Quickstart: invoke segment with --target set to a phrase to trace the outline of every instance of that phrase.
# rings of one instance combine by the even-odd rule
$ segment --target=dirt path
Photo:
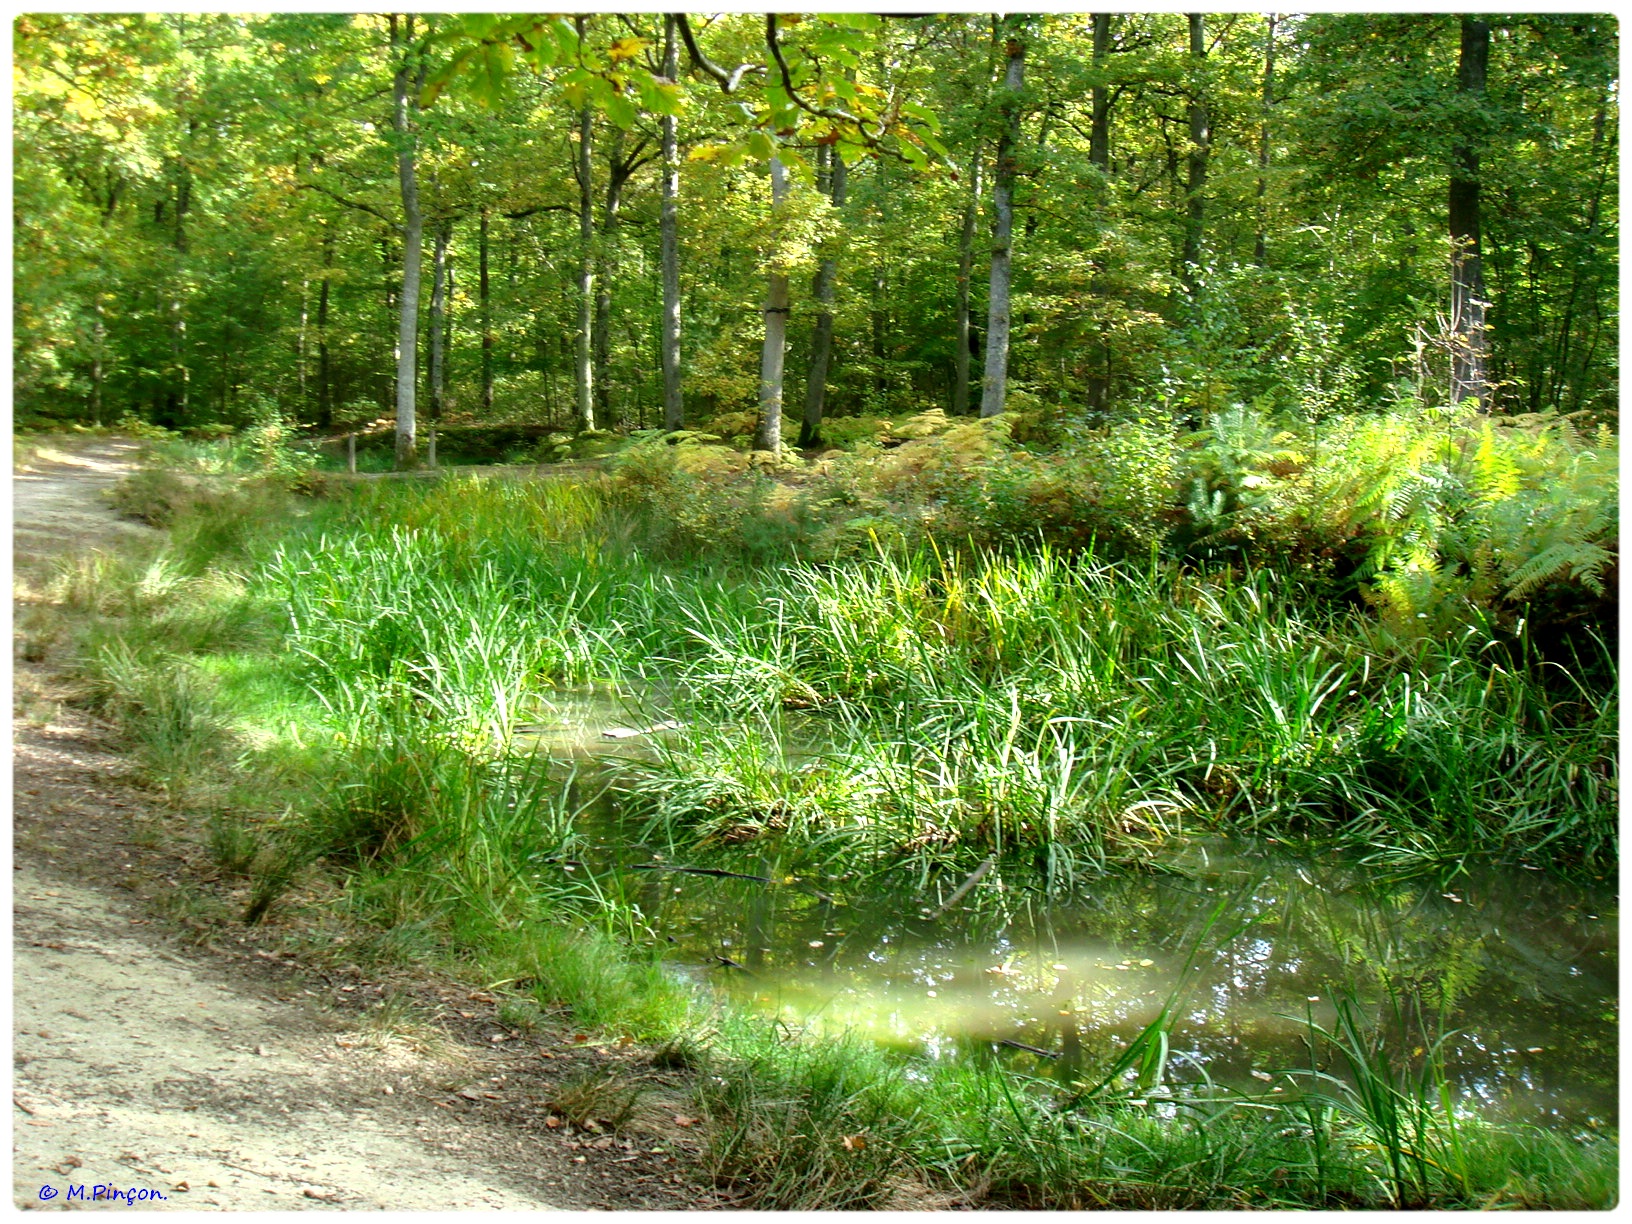
[[[14,726],[14,1204],[29,1208],[124,1206],[123,1198],[92,1203],[98,1185],[134,1195],[138,1205],[166,1209],[584,1209],[718,1206],[678,1178],[673,1148],[651,1133],[590,1138],[549,1118],[550,1072],[575,1056],[550,1052],[548,1037],[499,1032],[490,995],[456,995],[445,983],[419,983],[426,998],[447,1002],[466,1030],[420,1043],[368,1023],[365,1000],[383,998],[384,987],[355,974],[313,975],[247,932],[218,930],[185,944],[175,922],[157,918],[152,899],[191,889],[166,828],[185,819],[136,786],[103,728],[68,702],[48,664],[17,661]],[[37,599],[41,568],[70,548],[112,547],[147,530],[118,520],[96,493],[114,483],[134,458],[134,444],[104,440],[38,457],[14,477],[15,551],[20,605]]]

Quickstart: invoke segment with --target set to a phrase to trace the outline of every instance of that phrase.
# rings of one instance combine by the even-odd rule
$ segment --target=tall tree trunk
[[[869,315],[871,351],[874,371],[874,392],[877,402],[876,411],[885,412],[890,383],[887,361],[887,345],[889,288],[888,239],[881,236],[874,259],[872,282],[872,298]],[[880,227],[883,231],[889,222],[891,194],[888,182],[889,170],[887,159],[878,157],[875,164],[878,177],[878,214]]]
[[[672,114],[661,118],[662,163],[661,243],[661,271],[663,291],[661,337],[661,360],[663,379],[664,429],[672,432],[683,428],[684,414],[681,357],[681,309],[679,265],[678,219],[679,166],[677,120]],[[670,80],[678,80],[678,45],[675,14],[667,14],[665,20],[664,75]]]
[[[1261,100],[1262,114],[1258,155],[1258,176],[1256,189],[1257,221],[1254,249],[1254,263],[1261,267],[1266,264],[1268,219],[1267,202],[1268,177],[1270,164],[1270,117],[1274,102],[1274,73],[1278,14],[1270,13],[1266,19],[1266,36],[1264,69]]]
[[[454,407],[450,394],[453,339],[454,305],[456,298],[456,264],[451,252],[446,257],[446,284],[439,385],[438,421],[442,413]]]
[[[960,235],[955,324],[954,382],[952,411],[954,415],[967,415],[970,404],[970,374],[973,351],[971,317],[971,284],[974,256],[974,244],[978,223],[979,202],[982,190],[982,152],[978,143],[971,159],[971,188],[964,210]]]
[[[1110,91],[1102,76],[1112,45],[1112,14],[1096,12],[1093,16],[1092,62],[1095,74],[1095,83],[1091,89],[1091,116],[1089,162],[1103,172],[1109,172],[1109,121],[1112,102]]]
[[[1113,14],[1095,12],[1093,19],[1092,61],[1095,83],[1091,89],[1091,122],[1088,160],[1105,176],[1110,176],[1109,131],[1113,98],[1104,76],[1113,43]],[[1098,328],[1098,367],[1086,375],[1085,400],[1090,410],[1103,411],[1109,395],[1110,381],[1110,351],[1106,324],[1102,320]],[[1097,299],[1103,295],[1104,285],[1100,262],[1096,258],[1089,286],[1090,297]]]
[[[334,258],[334,234],[332,225],[325,225],[323,245],[323,275],[320,282],[317,321],[318,370],[317,407],[317,424],[325,430],[331,426],[333,409],[328,332],[330,293],[330,279]]]
[[[308,406],[308,376],[307,371],[308,357],[309,301],[309,278],[303,278],[301,290],[299,326],[295,344],[296,360],[298,410],[303,416]]]
[[[393,249],[389,235],[382,235],[379,240],[382,263],[382,280],[385,311],[390,323],[400,328],[398,303],[400,299],[400,258]],[[397,393],[396,362],[396,342],[393,338],[388,377],[381,376],[382,393],[380,404],[381,416],[393,412]]]
[[[593,387],[592,341],[595,287],[595,268],[592,178],[592,110],[587,104],[580,110],[577,167],[579,182],[579,323],[576,359],[577,424],[580,432],[595,429]],[[584,31],[584,18],[577,18],[580,39]]]
[[[189,248],[186,220],[190,207],[192,187],[189,156],[198,121],[184,115],[184,100],[191,91],[191,75],[184,72],[176,94],[176,116],[185,134],[181,151],[173,158],[174,199],[172,245],[176,254],[176,274],[170,304],[170,328],[173,384],[167,395],[173,419],[167,423],[173,426],[187,422],[190,406],[190,368],[187,351],[187,327],[185,295],[186,269]],[[184,46],[186,39],[187,13],[175,15],[177,43]]]
[[[1210,148],[1209,120],[1202,74],[1206,56],[1204,21],[1203,14],[1188,14],[1190,64],[1192,76],[1189,110],[1189,146],[1185,189],[1186,215],[1180,274],[1187,292],[1192,296],[1196,293],[1205,217],[1204,193]]]
[[[986,354],[980,415],[984,418],[1000,414],[1005,408],[1010,339],[1010,302],[1013,213],[1012,193],[1015,176],[1015,154],[1020,132],[1020,92],[1023,86],[1026,45],[1021,39],[1021,30],[1011,22],[1006,49],[1008,59],[1001,108],[1004,124],[996,155],[994,193],[995,227],[991,262]]]
[[[1453,347],[1450,394],[1453,405],[1472,397],[1481,410],[1489,410],[1488,343],[1485,327],[1486,306],[1480,239],[1481,215],[1479,150],[1467,125],[1453,150],[1448,203],[1448,224],[1451,249],[1451,339]],[[1490,24],[1470,16],[1462,16],[1458,88],[1476,108],[1485,89],[1490,45]]]
[[[429,353],[428,366],[429,415],[432,422],[440,422],[443,414],[444,364],[446,359],[444,326],[447,296],[448,248],[451,237],[451,221],[443,219],[433,229],[433,281],[428,324]]]
[[[93,326],[93,345],[90,404],[93,426],[102,426],[104,413],[104,359],[106,345],[105,311],[99,294],[95,306],[95,320]]]
[[[481,210],[479,223],[478,284],[481,336],[481,400],[484,417],[491,412],[493,405],[494,386],[493,363],[494,337],[492,323],[489,270],[489,211],[485,207]]]
[[[818,305],[804,411],[799,438],[799,447],[806,448],[821,444],[820,429],[825,407],[825,395],[831,359],[833,328],[832,302],[837,259],[830,253],[823,256],[813,280],[812,295]],[[819,152],[818,187],[829,191],[835,211],[843,208],[846,191],[846,167],[837,149],[824,145]]]
[[[400,58],[393,84],[393,129],[397,145],[398,174],[403,208],[403,252],[396,367],[395,459],[397,468],[411,468],[417,460],[416,414],[417,348],[423,226],[418,196],[415,137],[410,118],[410,94],[419,57],[412,48],[413,16],[407,14],[400,26],[396,14],[390,16],[391,41]]]
[[[605,425],[611,425],[610,377],[612,293],[616,256],[615,246],[623,186],[626,179],[622,154],[624,135],[623,129],[614,127],[607,153],[609,175],[603,210],[603,220],[597,248],[595,311],[593,323],[593,361],[599,375],[595,387],[596,417]]]
[[[786,328],[789,306],[789,277],[780,265],[781,251],[773,251],[764,312],[765,330],[760,379],[760,411],[753,449],[779,454],[781,446],[781,434]],[[773,157],[769,163],[772,191],[772,213],[777,216],[782,211],[788,190],[785,169],[779,158]]]

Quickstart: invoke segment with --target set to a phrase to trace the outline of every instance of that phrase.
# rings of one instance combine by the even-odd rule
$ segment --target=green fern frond
[[[1599,545],[1583,541],[1566,541],[1548,548],[1519,567],[1510,575],[1506,597],[1512,600],[1525,600],[1562,571],[1568,570],[1570,577],[1601,597],[1605,592],[1601,574],[1615,559],[1615,555]]]
[[[1472,485],[1479,500],[1485,502],[1501,501],[1516,495],[1521,487],[1521,472],[1517,462],[1507,449],[1498,446],[1493,427],[1487,421],[1481,430],[1479,445],[1475,451],[1472,475]]]

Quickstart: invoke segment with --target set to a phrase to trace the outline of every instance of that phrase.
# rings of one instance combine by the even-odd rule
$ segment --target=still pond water
[[[998,1057],[1040,1076],[1100,1065],[1131,1041],[1182,986],[1168,1079],[1176,1084],[1205,1082],[1261,1093],[1290,1084],[1278,1071],[1310,1066],[1306,1017],[1331,1028],[1335,999],[1351,994],[1380,1022],[1397,1061],[1444,1035],[1444,1064],[1468,1104],[1510,1119],[1569,1129],[1617,1125],[1618,903],[1611,887],[1567,883],[1525,868],[1477,869],[1448,881],[1392,877],[1351,857],[1304,853],[1266,842],[1192,840],[1176,845],[1158,873],[1117,874],[1094,880],[1068,898],[1044,899],[1013,874],[991,871],[944,913],[934,914],[962,881],[953,879],[920,893],[916,876],[884,885],[807,879],[789,885],[785,866],[769,858],[731,864],[774,883],[632,868],[669,860],[637,841],[612,812],[593,835],[586,866],[613,872],[668,948],[665,959],[677,972],[795,1025],[867,1034],[880,1042],[936,1057]],[[605,709],[604,700],[564,706],[537,742],[546,755],[578,757],[599,749],[638,754],[640,737],[606,742],[597,728],[643,725]]]

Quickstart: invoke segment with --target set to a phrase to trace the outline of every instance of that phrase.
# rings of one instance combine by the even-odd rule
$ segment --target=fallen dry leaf
[[[846,1151],[858,1151],[863,1150],[866,1146],[866,1140],[865,1136],[861,1134],[846,1136],[841,1140]]]
[[[545,1120],[545,1126],[550,1129],[558,1129],[562,1124],[562,1119],[555,1115],[548,1115]]]
[[[688,1128],[696,1124],[699,1120],[698,1118],[681,1115],[675,1115],[673,1120],[676,1125],[684,1128]]]

